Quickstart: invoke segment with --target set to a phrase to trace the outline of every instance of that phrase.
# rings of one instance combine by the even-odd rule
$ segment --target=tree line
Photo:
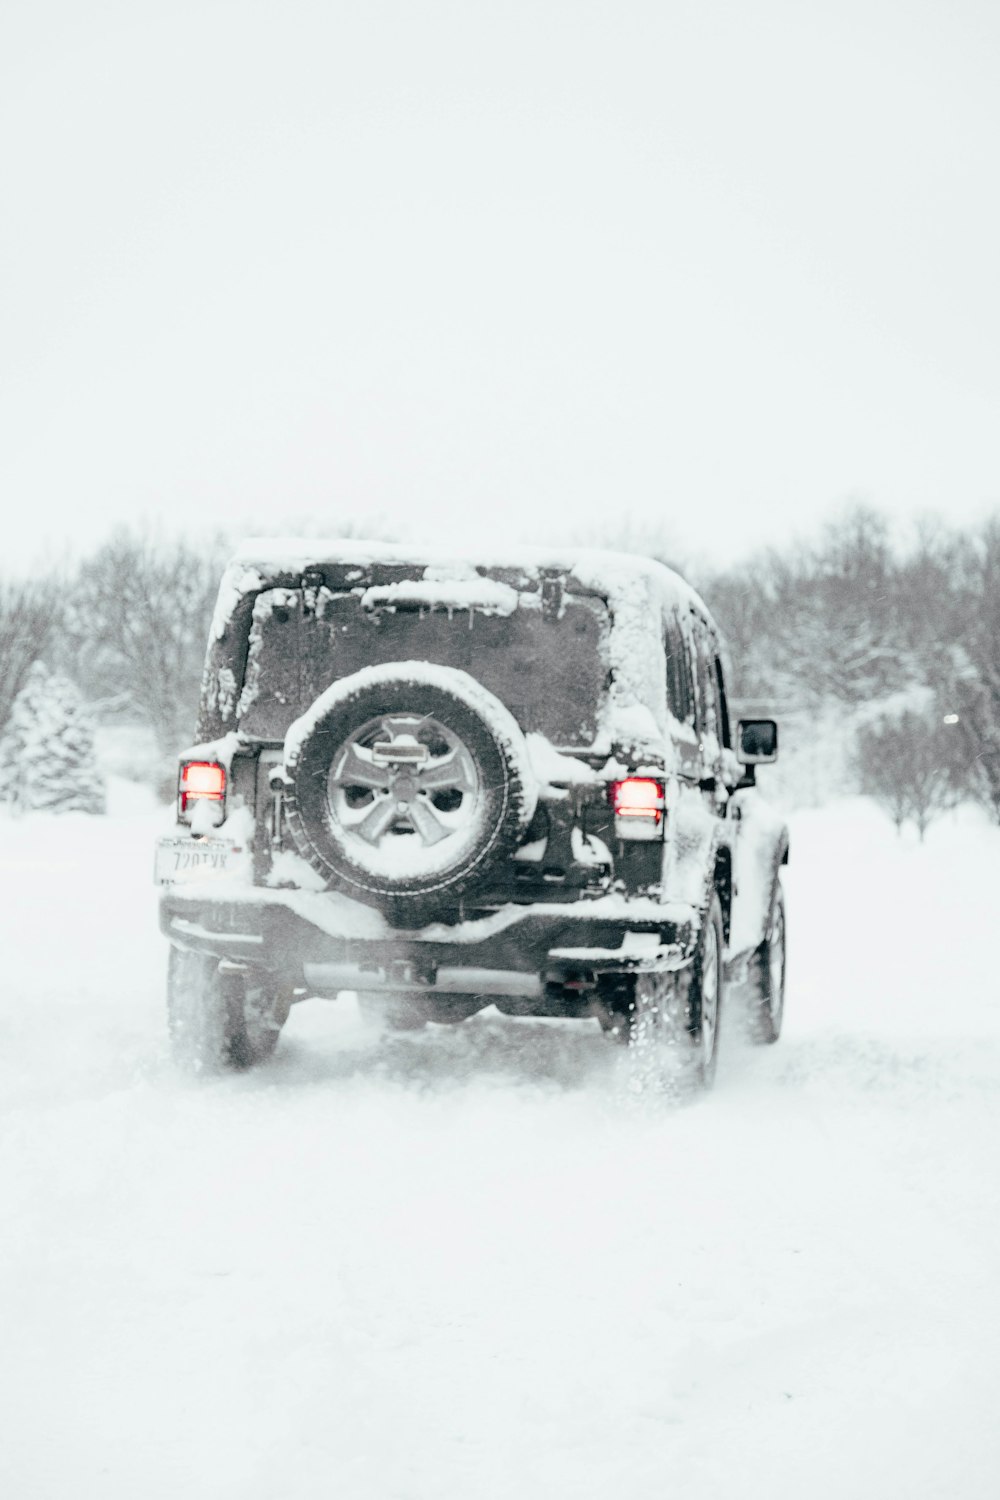
[[[893,545],[888,519],[872,508],[858,506],[828,523],[813,541],[766,551],[730,569],[697,580],[731,645],[738,693],[772,703],[778,712],[791,707],[807,713],[837,704],[857,725],[855,768],[859,789],[882,801],[898,826],[910,817],[922,834],[937,810],[965,797],[981,802],[1000,822],[1000,514],[972,528],[956,528],[939,519],[923,520],[906,546]]]
[[[155,778],[165,786],[172,780],[170,767],[178,749],[190,741],[195,720],[206,637],[227,547],[221,537],[205,548],[138,528],[122,528],[73,569],[0,582],[0,760],[6,767],[7,801],[27,808],[51,805],[35,798],[33,761],[45,753],[37,664],[48,670],[49,696],[68,704],[75,690],[76,742],[94,774],[93,722],[139,722],[151,731],[161,767]]]
[[[858,788],[881,800],[898,826],[909,817],[922,832],[937,810],[960,798],[975,798],[1000,821],[1000,513],[974,528],[956,528],[941,520],[925,521],[906,545],[895,545],[886,517],[860,505],[831,520],[812,540],[771,547],[726,569],[683,568],[711,607],[731,648],[733,694],[781,714],[815,715],[832,705],[850,717],[856,733],[854,767]],[[105,723],[119,719],[149,727],[168,778],[171,760],[192,735],[208,626],[230,539],[220,536],[206,546],[134,527],[119,529],[73,568],[20,581],[0,579],[0,741],[9,737],[13,708],[35,661],[75,687],[92,714]],[[629,546],[678,565],[662,535],[648,536],[637,522],[629,528]],[[347,529],[354,535],[386,529],[360,520]],[[591,534],[573,540],[616,546],[610,537]]]

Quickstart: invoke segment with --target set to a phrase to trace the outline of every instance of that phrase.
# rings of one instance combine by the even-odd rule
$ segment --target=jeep
[[[429,548],[340,540],[245,543],[224,574],[208,643],[196,743],[179,757],[175,833],[155,851],[161,927],[169,941],[168,1022],[174,1056],[194,1071],[255,1064],[271,1054],[293,1003],[349,993],[392,1029],[461,1022],[490,1004],[508,1016],[589,1019],[693,1088],[713,1081],[726,985],[738,992],[755,1041],[773,1043],[781,1028],[785,980],[785,913],[779,871],[788,858],[788,831],[755,790],[755,767],[777,758],[777,727],[772,719],[741,719],[731,731],[722,643],[707,607],[678,574],[647,558],[597,550],[503,551],[468,558]]]

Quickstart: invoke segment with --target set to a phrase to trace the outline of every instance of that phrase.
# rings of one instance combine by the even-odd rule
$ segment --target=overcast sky
[[[8,558],[95,541],[118,519],[158,516],[196,536],[242,524],[281,531],[308,514],[339,525],[376,514],[443,539],[545,535],[607,515],[668,530],[681,552],[723,559],[810,526],[845,498],[861,496],[899,516],[936,508],[966,520],[1000,503],[1000,7],[995,0],[887,0],[581,3],[186,0],[0,0],[0,487]]]

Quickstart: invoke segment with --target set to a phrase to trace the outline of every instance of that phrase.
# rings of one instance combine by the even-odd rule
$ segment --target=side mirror
[[[744,766],[775,762],[778,754],[778,726],[774,720],[766,719],[741,720],[738,724],[737,741],[737,760]]]

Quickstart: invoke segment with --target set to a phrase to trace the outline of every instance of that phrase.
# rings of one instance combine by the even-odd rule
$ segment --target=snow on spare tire
[[[323,876],[364,901],[385,906],[400,926],[428,921],[485,881],[521,840],[534,813],[538,793],[522,731],[503,704],[465,671],[421,662],[402,662],[366,668],[334,684],[289,728],[284,749],[287,823],[300,852]]]

